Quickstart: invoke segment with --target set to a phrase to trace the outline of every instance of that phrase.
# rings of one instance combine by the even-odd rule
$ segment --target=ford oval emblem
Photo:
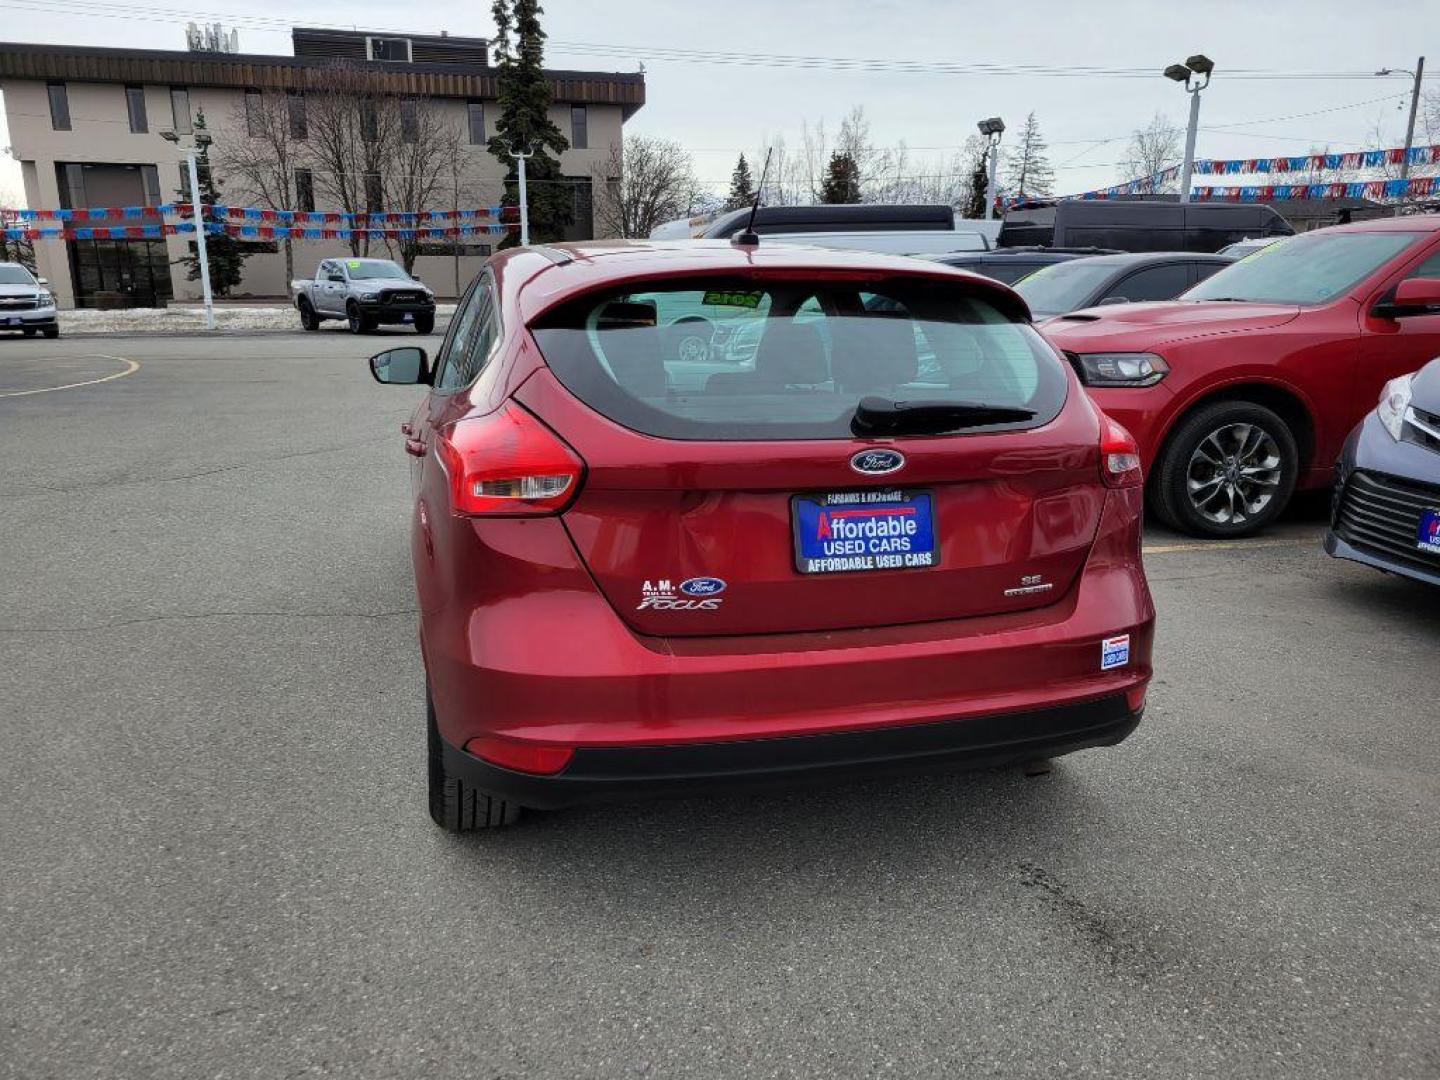
[[[870,475],[882,475],[896,472],[904,466],[906,460],[903,454],[896,450],[888,449],[867,449],[854,454],[850,460],[851,468],[859,473]]]
[[[727,586],[725,581],[715,577],[695,577],[682,582],[679,587],[680,591],[690,596],[712,596],[723,592]]]

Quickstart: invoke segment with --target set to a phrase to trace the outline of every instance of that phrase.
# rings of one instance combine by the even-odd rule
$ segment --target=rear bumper
[[[417,511],[412,542],[421,615],[421,641],[441,739],[461,750],[479,735],[589,750],[700,745],[885,731],[1063,709],[1142,690],[1150,678],[1154,612],[1138,553],[1141,494],[1139,488],[1110,492],[1089,561],[1065,595],[1046,607],[998,615],[841,631],[696,638],[648,638],[631,631],[595,587],[559,519],[463,519]],[[1129,636],[1128,659],[1116,667],[1102,664],[1103,641],[1122,635]],[[426,535],[442,528],[450,533],[443,540]]]
[[[832,781],[851,776],[934,769],[979,768],[1060,755],[1086,748],[1118,744],[1136,729],[1143,710],[1131,711],[1124,694],[1060,707],[907,726],[813,735],[680,745],[579,748],[563,772],[542,777],[496,766],[441,741],[447,770],[479,788],[531,808],[550,809],[590,802],[691,794],[700,790]]]

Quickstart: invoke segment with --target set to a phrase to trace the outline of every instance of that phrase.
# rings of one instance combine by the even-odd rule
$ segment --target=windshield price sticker
[[[796,566],[801,573],[831,573],[931,567],[938,564],[931,493],[889,489],[794,497],[792,501]]]
[[[716,291],[707,291],[703,294],[702,303],[707,306],[722,306],[755,309],[759,308],[764,292]]]

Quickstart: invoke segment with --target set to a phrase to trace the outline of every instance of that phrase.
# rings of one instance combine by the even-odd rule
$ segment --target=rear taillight
[[[488,416],[460,420],[437,434],[436,451],[449,479],[452,507],[458,514],[487,516],[553,514],[564,508],[573,498],[579,486],[584,466],[581,458],[548,427],[517,403],[507,402]]]
[[[1102,413],[1101,418],[1101,467],[1102,479],[1107,487],[1122,488],[1138,486],[1142,483],[1141,463],[1138,444],[1124,427]]]

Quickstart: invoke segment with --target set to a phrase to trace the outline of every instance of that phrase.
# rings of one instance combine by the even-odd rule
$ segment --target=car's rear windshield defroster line
[[[1027,417],[965,427],[963,434],[1036,427],[1052,421],[1064,403],[1067,381],[1058,356],[1031,326],[1004,313],[973,285],[916,276],[857,282],[797,278],[792,272],[784,278],[672,278],[584,295],[542,316],[530,328],[550,368],[570,391],[600,413],[633,430],[660,437],[688,440],[850,439],[858,404],[865,397],[994,408],[996,417]]]

